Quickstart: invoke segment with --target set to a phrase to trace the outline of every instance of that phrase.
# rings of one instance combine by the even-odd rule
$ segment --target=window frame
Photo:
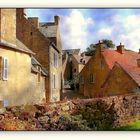
[[[89,76],[89,83],[95,83],[95,76],[92,72]]]
[[[9,62],[7,57],[3,57],[3,68],[2,77],[4,81],[7,81],[8,80],[8,76],[9,66]],[[7,60],[7,67],[5,67],[5,60]],[[7,71],[7,77],[5,77],[5,71]]]

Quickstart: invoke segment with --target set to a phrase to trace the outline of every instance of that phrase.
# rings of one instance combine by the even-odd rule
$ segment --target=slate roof
[[[48,74],[48,70],[47,72],[46,68],[45,68],[35,59],[36,58],[32,56],[31,60],[32,66],[31,67],[32,71],[33,71],[37,73],[39,73],[38,69],[35,67],[37,65],[41,67],[41,73],[45,76],[49,75]]]
[[[57,35],[57,25],[53,24],[43,23],[39,23],[39,31],[45,36],[49,38],[54,37],[58,36]]]
[[[128,50],[130,51],[125,50],[123,54],[120,53],[116,50],[106,49],[105,48],[103,52],[102,50],[102,54],[105,59],[106,62],[110,69],[112,69],[115,63],[118,63],[127,73],[128,74],[129,74],[132,79],[140,86],[140,67],[137,66],[137,59],[140,59],[140,53],[132,51]]]
[[[5,41],[0,42],[0,46],[1,45],[10,49],[11,49],[22,52],[30,54],[36,54],[34,53],[28,48],[20,41],[17,39],[16,40],[16,45],[14,45]]]
[[[69,49],[65,50],[62,50],[62,52],[63,54],[67,52],[67,53],[75,55],[78,55],[80,51],[80,49]]]

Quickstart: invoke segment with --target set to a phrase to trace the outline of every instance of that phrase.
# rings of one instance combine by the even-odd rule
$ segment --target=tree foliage
[[[89,48],[88,46],[87,48],[85,52],[85,53],[87,56],[91,56],[95,54],[96,46],[95,44],[90,44]],[[112,40],[104,39],[101,41],[105,44],[104,47],[107,48],[114,48],[115,46],[115,45]]]

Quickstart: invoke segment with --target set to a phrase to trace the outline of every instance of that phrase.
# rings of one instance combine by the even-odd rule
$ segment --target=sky
[[[124,46],[125,44],[125,48],[137,51],[140,49],[140,9],[26,9],[25,11],[28,17],[39,17],[39,21],[42,22],[49,22],[54,21],[54,16],[57,15],[60,17],[60,29],[62,44],[62,48],[65,49],[70,49],[79,48],[83,51],[85,51],[87,47],[91,44],[96,44],[99,40],[106,39],[112,40],[116,46],[120,44],[120,41]]]

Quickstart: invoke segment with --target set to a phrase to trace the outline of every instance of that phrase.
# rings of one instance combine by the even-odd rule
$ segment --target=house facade
[[[33,63],[32,65],[32,57],[34,54],[31,50],[27,48],[24,44],[17,39],[16,34],[16,9],[0,9],[0,31],[1,29],[0,36],[0,99],[3,103],[4,106],[13,106],[26,104],[30,104],[43,103],[45,96],[45,79],[47,75],[45,71],[43,69],[41,65],[40,66],[38,70],[40,70],[39,72],[35,67],[36,72],[35,74],[32,70]],[[38,75],[40,75],[40,81],[38,81]]]
[[[95,97],[106,96],[124,94],[133,94],[137,91],[139,90],[139,82],[140,78],[139,74],[140,68],[138,65],[140,55],[138,52],[134,52],[129,50],[126,50],[122,44],[118,45],[116,50],[112,49],[106,49],[104,48],[104,44],[100,43],[96,44],[96,46],[97,46],[95,55],[92,57],[83,69],[80,74],[80,93],[84,93],[84,96],[91,97]]]
[[[85,55],[80,53],[80,49],[71,49],[67,50],[63,50],[63,82],[65,86],[65,82],[73,79],[78,76],[81,71],[84,67],[91,57],[89,56],[85,56]]]
[[[62,85],[61,83],[62,79],[62,60],[61,41],[59,29],[59,17],[57,16],[55,16],[55,22],[49,23],[39,23],[38,18],[34,17],[27,18],[25,15],[24,10],[25,9],[17,9],[17,35],[18,39],[22,42],[30,49],[34,52],[36,53],[35,56],[35,57],[39,62],[42,66],[48,70],[48,76],[46,79],[45,85],[46,87],[46,101],[49,102],[59,101],[60,100],[60,96]]]

